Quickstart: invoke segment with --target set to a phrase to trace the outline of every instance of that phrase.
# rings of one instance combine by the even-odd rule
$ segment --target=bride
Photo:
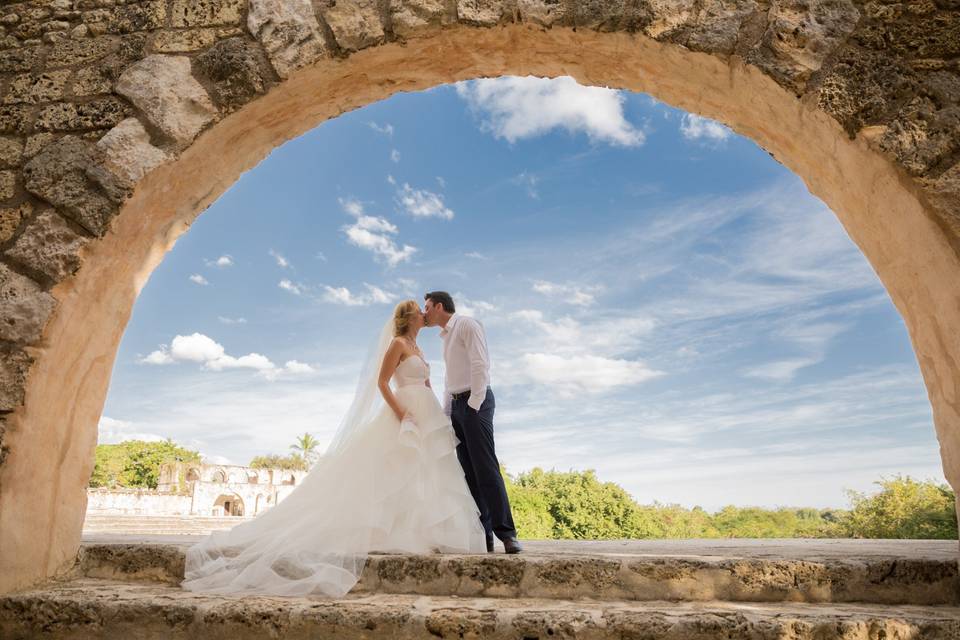
[[[229,594],[318,595],[341,598],[357,583],[370,551],[416,553],[439,551],[462,553],[486,553],[485,533],[456,454],[457,441],[450,422],[429,385],[429,368],[415,340],[425,320],[415,300],[398,303],[364,366],[353,402],[328,448],[300,484],[283,501],[251,520],[228,530],[215,532],[187,550],[184,590]]]

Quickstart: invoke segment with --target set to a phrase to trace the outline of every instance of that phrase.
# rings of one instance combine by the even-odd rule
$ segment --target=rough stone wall
[[[39,0],[0,6],[0,419],[21,407],[37,347],[58,302],[51,291],[82,268],[84,256],[104,237],[140,179],[151,170],[178,157],[199,134],[303,68],[322,59],[344,58],[364,48],[429,36],[443,29],[490,29],[521,22],[538,28],[628,32],[728,60],[735,58],[752,65],[807,104],[830,114],[852,138],[860,136],[888,158],[917,192],[955,249],[960,249],[960,0],[917,0],[910,2],[835,0]],[[0,464],[17,453],[3,443],[3,426],[0,420]]]

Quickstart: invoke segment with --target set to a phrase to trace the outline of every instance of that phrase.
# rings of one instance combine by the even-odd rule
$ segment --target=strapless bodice
[[[423,358],[418,355],[411,355],[400,362],[395,371],[393,377],[398,388],[399,387],[414,385],[424,385],[430,374],[430,369],[429,365]]]

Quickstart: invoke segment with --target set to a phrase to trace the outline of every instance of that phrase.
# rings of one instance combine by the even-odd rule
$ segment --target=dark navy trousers
[[[451,420],[456,435],[460,442],[457,448],[457,455],[465,474],[467,483],[480,511],[482,524],[488,537],[493,533],[501,540],[517,536],[503,479],[500,473],[498,460],[495,452],[493,432],[493,419],[495,408],[495,399],[492,391],[488,386],[485,398],[479,410],[475,410],[467,404],[469,394],[453,399],[451,407]]]

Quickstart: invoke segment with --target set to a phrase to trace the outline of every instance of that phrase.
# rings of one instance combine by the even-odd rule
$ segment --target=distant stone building
[[[132,515],[146,515],[244,516],[252,517],[273,506],[285,498],[306,475],[308,471],[294,471],[278,469],[258,469],[236,465],[224,465],[188,462],[167,463],[161,467],[158,489],[120,489],[88,488],[87,514]]]

